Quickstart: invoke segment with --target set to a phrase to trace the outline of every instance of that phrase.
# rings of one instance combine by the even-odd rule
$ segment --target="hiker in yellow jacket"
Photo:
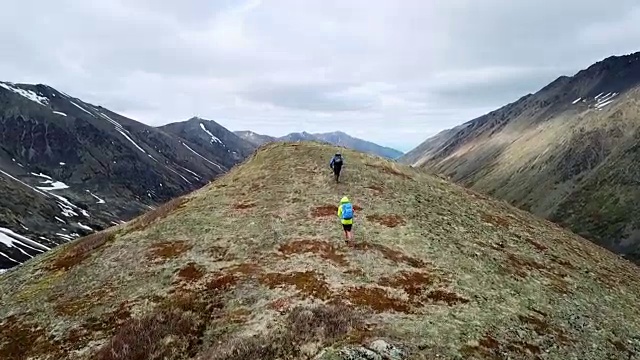
[[[340,201],[338,208],[338,217],[341,221],[345,235],[347,244],[353,239],[352,231],[353,219],[353,207],[348,197],[344,196]]]

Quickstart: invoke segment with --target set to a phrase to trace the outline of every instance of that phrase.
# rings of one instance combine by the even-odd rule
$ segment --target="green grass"
[[[588,359],[621,358],[638,349],[632,342],[640,329],[638,302],[640,279],[632,264],[544,220],[422,172],[368,155],[344,150],[346,163],[341,184],[334,184],[327,164],[335,148],[313,143],[289,144],[276,143],[263,146],[254,156],[208,186],[108,232],[114,235],[103,242],[82,240],[54,250],[0,278],[0,336],[28,335],[33,346],[17,351],[14,345],[0,339],[0,358],[91,358],[135,359],[121,350],[137,344],[138,357],[177,359],[234,359],[249,354],[298,359],[322,353],[325,358],[336,358],[344,349],[382,339],[403,348],[409,358],[497,358],[507,353],[511,358]],[[354,229],[356,244],[347,248],[334,209],[343,195],[349,196],[357,207]],[[62,267],[50,267],[71,254],[81,254],[81,261]],[[175,326],[165,327],[164,318],[177,318]]]

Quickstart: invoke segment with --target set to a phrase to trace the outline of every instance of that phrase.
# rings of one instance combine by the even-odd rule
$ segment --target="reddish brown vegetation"
[[[267,273],[260,276],[260,282],[265,285],[271,288],[274,288],[282,286],[294,286],[298,292],[307,296],[323,299],[330,299],[331,291],[328,284],[324,279],[324,275],[318,273],[314,271],[307,271],[305,272],[279,273]]]
[[[242,203],[234,204],[233,207],[234,209],[239,210],[247,209],[255,207],[255,203],[253,202],[250,202],[246,203]]]
[[[228,290],[237,283],[236,277],[232,274],[226,274],[224,275],[218,276],[214,278],[209,281],[205,285],[208,290],[221,291]]]
[[[312,216],[315,218],[323,217],[336,216],[337,218],[337,213],[338,209],[336,205],[325,205],[314,208],[312,211]]]
[[[424,268],[428,265],[423,260],[411,257],[400,251],[392,249],[388,247],[379,244],[373,243],[358,243],[353,246],[357,250],[362,250],[366,251],[371,250],[375,250],[381,253],[386,259],[395,263],[403,262],[404,263],[415,268]]]
[[[166,202],[156,209],[148,212],[142,215],[134,220],[129,227],[129,232],[133,232],[143,230],[156,221],[164,218],[170,214],[181,208],[185,207],[188,201],[183,197],[179,197]]]
[[[382,194],[384,191],[382,187],[378,185],[370,185],[366,187],[376,192],[376,195]]]
[[[530,244],[536,248],[537,250],[542,251],[548,250],[548,247],[532,239],[526,238],[525,240]]]
[[[146,257],[151,260],[156,260],[165,261],[170,259],[175,258],[187,251],[191,249],[192,245],[189,244],[184,241],[169,241],[153,244],[150,248],[149,254]]]
[[[92,252],[101,247],[115,238],[115,235],[110,231],[103,231],[92,234],[78,240],[72,244],[63,252],[53,259],[53,262],[48,265],[47,268],[52,271],[61,270],[67,270],[77,265],[90,256]]]
[[[324,205],[314,208],[312,211],[312,215],[314,218],[327,217],[337,217],[338,210],[338,206],[336,205],[330,205],[326,204],[328,205]],[[353,207],[354,211],[358,211],[362,210],[362,207],[358,205],[354,204],[353,203]]]
[[[354,287],[346,290],[342,296],[353,304],[355,305],[367,307],[378,313],[382,312],[393,311],[405,313],[411,313],[412,311],[408,301],[389,296],[389,295],[385,289],[376,287]]]
[[[392,277],[384,277],[377,283],[382,286],[386,286],[398,289],[404,290],[410,298],[414,298],[422,294],[426,287],[434,284],[436,280],[435,276],[420,272],[416,272],[402,271]]]
[[[430,292],[426,295],[427,298],[436,302],[444,302],[450,306],[462,303],[462,304],[470,302],[469,300],[457,294],[442,289],[438,289]]]
[[[339,266],[348,266],[349,264],[343,253],[339,253],[334,245],[328,242],[323,241],[305,240],[297,240],[280,246],[279,251],[283,253],[285,256],[294,254],[311,253],[319,256],[324,259],[331,261]]]
[[[503,228],[509,228],[509,221],[503,217],[486,213],[483,213],[481,216],[482,221],[489,223],[495,226]]]
[[[406,221],[398,215],[392,214],[382,215],[376,214],[368,215],[367,218],[370,221],[375,222],[387,227],[393,228],[401,225],[405,225]]]
[[[200,279],[204,276],[205,272],[204,267],[201,266],[193,262],[190,262],[184,267],[179,270],[177,276],[184,281],[188,282],[192,282],[196,281]]]

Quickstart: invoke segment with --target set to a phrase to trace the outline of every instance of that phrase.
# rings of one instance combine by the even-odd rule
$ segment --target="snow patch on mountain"
[[[14,232],[12,230],[0,227],[0,242],[4,243],[11,248],[13,243],[18,243],[24,246],[40,252],[47,251],[51,249],[39,243],[21,235]],[[6,243],[9,242],[9,244]]]
[[[43,106],[47,106],[49,99],[45,97],[39,95],[34,92],[29,90],[25,90],[17,87],[14,87],[13,84],[8,83],[0,82],[0,86],[6,89],[22,96]]]
[[[190,184],[192,184],[192,182],[191,182],[182,175],[173,169],[167,166],[165,166],[167,169],[176,174],[180,177],[186,182]]]
[[[129,136],[130,134],[121,124],[111,118],[107,115],[99,111],[99,115],[114,125],[116,130],[121,134],[129,141],[139,150],[144,153],[147,154],[145,150],[141,147]]]
[[[88,190],[85,191],[87,192],[96,199],[98,200],[97,204],[103,204],[107,202],[104,200],[92,193]]]
[[[48,180],[53,180],[50,176],[40,173],[37,174],[32,172],[30,174],[35,176],[44,178]]]
[[[67,117],[67,114],[62,112],[57,111],[53,111],[54,114],[60,115],[66,117]]]
[[[216,142],[217,142],[223,145],[224,146],[223,142],[209,131],[202,122],[201,124],[200,122],[200,126],[211,138],[211,143]]]
[[[79,222],[77,223],[79,227],[85,230],[92,231],[93,231],[95,230],[90,227]]]
[[[50,191],[66,189],[70,187],[69,186],[62,182],[58,181],[46,180],[48,181],[41,182],[45,184],[50,184],[50,187],[38,187],[38,189],[46,191]]]
[[[601,95],[595,98],[597,102],[595,106],[597,109],[601,109],[606,106],[610,104],[614,101],[613,98],[619,93],[612,93],[610,92],[603,96]]]
[[[56,235],[67,241],[71,241],[75,238],[69,235],[60,233],[56,233],[55,235]]]
[[[180,166],[181,168],[195,176],[198,180],[202,178],[196,173],[184,167]]]
[[[221,171],[224,171],[221,166],[209,160],[200,154],[198,153],[187,145],[185,143],[181,142],[186,148],[195,154],[211,164],[218,167]]]
[[[81,106],[72,101],[70,101],[70,103],[77,107],[88,114],[92,116],[94,116],[93,114]]]

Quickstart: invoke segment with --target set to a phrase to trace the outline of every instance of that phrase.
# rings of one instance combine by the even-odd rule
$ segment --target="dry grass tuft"
[[[319,256],[324,259],[331,261],[337,265],[345,267],[350,265],[346,259],[344,253],[338,252],[337,248],[332,244],[324,241],[304,240],[297,240],[280,246],[279,251],[283,253],[285,256],[289,255],[307,253],[311,253]]]
[[[402,225],[406,225],[406,222],[401,216],[393,214],[382,215],[376,214],[366,216],[369,221],[375,222],[384,226],[392,228]]]
[[[379,185],[370,185],[366,187],[371,190],[372,190],[378,195],[382,194],[384,191],[384,189]]]
[[[60,344],[50,339],[45,330],[36,323],[30,322],[23,318],[17,315],[12,315],[3,320],[0,324],[0,359],[7,360],[22,360],[36,357],[49,356],[53,358],[63,358],[65,357],[60,348]]]
[[[385,173],[401,177],[405,179],[413,179],[412,176],[406,174],[402,172],[397,169],[392,165],[389,163],[380,163],[378,164],[364,164],[368,167],[371,167],[380,170]]]
[[[62,253],[55,257],[52,263],[47,266],[47,269],[52,271],[63,270],[68,270],[78,265],[91,255],[92,252],[108,243],[116,238],[113,232],[106,230],[105,231],[97,232],[77,240],[67,249]]]
[[[352,334],[363,332],[364,328],[364,322],[361,315],[348,307],[329,305],[319,305],[310,307],[296,307],[287,315],[282,326],[269,333],[251,337],[233,339],[209,350],[202,355],[198,360],[234,360],[257,359],[287,359],[310,358],[322,347],[326,347],[347,338]],[[302,350],[307,344],[312,344],[311,351]]]
[[[122,360],[183,359],[195,355],[196,345],[204,330],[194,319],[185,314],[177,312],[157,312],[139,319],[131,319],[120,328],[112,339],[96,353],[95,359],[102,360]]]

